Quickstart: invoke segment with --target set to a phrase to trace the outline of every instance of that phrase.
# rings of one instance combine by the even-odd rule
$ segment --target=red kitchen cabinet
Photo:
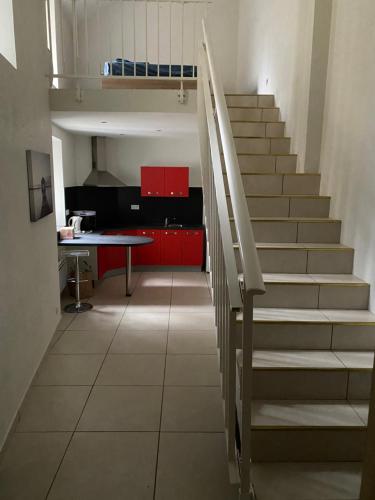
[[[141,166],[141,193],[142,197],[189,197],[189,167],[165,167]]]
[[[165,196],[165,167],[149,166],[141,166],[141,196],[146,197],[154,197]]]
[[[137,265],[160,265],[161,261],[161,230],[156,230],[144,229],[142,230],[137,230],[137,236],[151,237],[154,241],[153,243],[146,245],[137,247]]]
[[[165,167],[165,197],[189,197],[189,167]]]
[[[161,265],[177,266],[182,265],[182,236],[181,231],[163,230],[161,237]]]
[[[203,230],[182,230],[182,265],[189,266],[203,266]]]

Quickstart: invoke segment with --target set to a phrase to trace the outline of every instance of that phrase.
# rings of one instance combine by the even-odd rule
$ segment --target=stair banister
[[[203,38],[210,74],[210,78],[215,100],[217,116],[226,168],[227,176],[236,228],[242,264],[245,291],[254,294],[261,294],[265,292],[265,289],[255,243],[254,237],[244,190],[241,177],[237,154],[235,146],[222,84],[215,68],[214,57],[212,51],[212,46],[206,26],[205,19],[202,20],[203,30]]]

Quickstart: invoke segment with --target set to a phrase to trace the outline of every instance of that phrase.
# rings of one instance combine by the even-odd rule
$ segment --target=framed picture
[[[53,212],[52,179],[50,156],[49,154],[27,150],[26,153],[28,177],[30,216],[31,221],[36,221],[44,217]]]

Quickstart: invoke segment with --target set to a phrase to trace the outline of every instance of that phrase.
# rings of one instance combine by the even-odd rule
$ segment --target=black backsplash
[[[190,188],[188,198],[170,198],[166,197],[154,198],[141,197],[141,187],[102,187],[78,186],[65,188],[65,200],[66,208],[70,210],[97,210],[97,227],[104,228],[131,226],[163,225],[166,217],[175,217],[177,223],[187,225],[202,225],[202,215],[203,205],[201,188]],[[140,206],[140,210],[131,210],[131,204]]]

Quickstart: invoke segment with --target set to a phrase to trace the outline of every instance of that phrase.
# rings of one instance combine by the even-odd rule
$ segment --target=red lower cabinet
[[[183,230],[185,231],[181,231],[182,235],[182,265],[189,266],[203,266],[203,230],[191,230],[187,231]]]
[[[160,265],[161,259],[161,230],[154,230],[144,229],[142,230],[137,230],[137,235],[140,236],[152,238],[154,241],[153,243],[146,245],[137,247],[137,265]]]
[[[182,265],[182,235],[180,230],[173,231],[169,230],[163,230],[161,238],[161,265],[179,266]]]
[[[132,248],[132,265],[155,266],[159,265],[166,266],[190,266],[201,267],[203,264],[203,256],[204,234],[203,230],[175,230],[140,229],[134,230],[108,231],[104,233],[110,235],[119,234],[133,236],[143,236],[153,238],[153,243],[146,245]],[[98,247],[98,276],[100,280],[107,271],[126,267],[125,247],[108,247]]]

